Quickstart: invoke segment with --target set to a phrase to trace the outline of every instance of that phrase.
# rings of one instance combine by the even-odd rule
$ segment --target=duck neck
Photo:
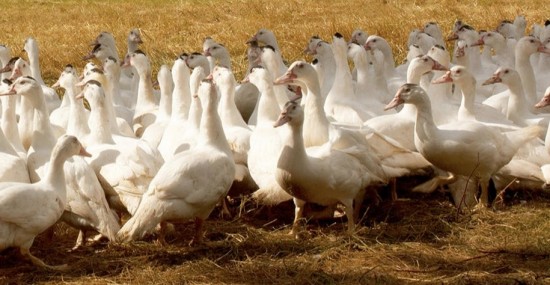
[[[151,71],[148,67],[147,69],[138,71],[139,77],[138,93],[136,105],[135,117],[139,116],[156,108],[157,106],[153,91],[153,87],[152,80]]]
[[[16,115],[16,110],[17,96],[1,96],[2,109],[1,124],[0,126],[4,133],[6,138],[15,150],[19,152],[24,152],[24,148],[21,142]]]
[[[96,106],[92,106],[88,122],[90,129],[90,134],[88,138],[90,144],[114,144],[110,127],[110,119],[108,115],[108,111],[103,104],[99,104]]]
[[[280,108],[276,99],[273,87],[273,85],[268,82],[264,82],[260,85],[259,89],[261,93],[259,100],[258,107],[257,126],[265,125],[272,128],[272,125],[277,119],[280,113]]]
[[[537,99],[536,88],[536,82],[533,68],[530,62],[530,54],[525,53],[520,49],[516,48],[515,59],[515,67],[520,76],[523,89],[525,93],[525,97],[529,105],[534,105]]]
[[[302,170],[308,166],[302,162],[307,162],[307,155],[303,137],[302,134],[303,128],[302,124],[290,122],[289,126],[290,130],[288,134],[288,138],[284,141],[284,145],[280,154],[279,163],[278,167],[285,167],[281,165],[281,161],[292,161],[294,165],[296,161],[300,161],[300,167]]]
[[[415,125],[415,146],[417,143],[417,141],[423,142],[430,141],[436,139],[438,129],[433,119],[431,104],[426,95],[424,100],[416,104],[417,111]],[[418,144],[416,147],[420,150],[421,149]]]
[[[511,81],[508,85],[509,90],[510,94],[508,102],[507,113],[506,115],[508,119],[518,124],[521,122],[523,117],[530,113],[527,107],[526,103],[526,98],[520,77],[515,80]]]
[[[380,50],[384,56],[384,60],[385,72],[384,72],[388,77],[388,75],[392,75],[395,69],[395,64],[393,55],[392,50],[388,43],[384,43],[383,46]]]
[[[90,131],[87,120],[87,111],[84,106],[83,102],[75,98],[77,90],[76,84],[72,84],[72,86],[67,88],[64,96],[66,96],[69,100],[69,117],[67,127],[67,134],[82,138],[88,135]]]
[[[121,97],[120,81],[120,77],[121,73],[119,68],[117,71],[106,72],[105,74],[108,82],[109,89],[110,95],[114,104],[119,106],[123,106],[124,104]]]
[[[35,105],[34,114],[33,128],[32,137],[32,142],[31,144],[35,150],[40,149],[46,149],[51,150],[55,145],[55,137],[51,128],[51,124],[49,120],[48,114],[44,105],[40,106]],[[42,102],[45,99],[41,98]]]
[[[42,180],[43,182],[53,186],[59,197],[64,206],[67,198],[65,177],[64,170],[64,164],[68,157],[63,156],[58,148],[54,148],[51,154],[50,159],[50,163],[44,180]]]
[[[172,95],[172,109],[171,113],[173,118],[185,120],[188,118],[191,101],[190,81],[190,75],[189,70],[186,65],[182,60],[178,59],[175,64],[176,65],[172,73],[173,74],[174,88]]]
[[[469,120],[476,120],[474,107],[475,103],[475,79],[471,78],[472,82],[466,82],[460,85],[462,92],[462,97],[461,104],[458,111],[458,121]],[[467,80],[469,79],[464,79]]]
[[[29,63],[31,71],[31,76],[32,74],[33,78],[37,80],[37,82],[41,84],[41,85],[45,85],[45,84],[42,78],[39,63],[38,47],[33,47],[31,51],[28,52]]]
[[[195,130],[198,134],[199,127],[200,129],[200,124],[203,110],[200,102],[198,98],[194,98],[191,102],[191,104],[189,112],[188,123],[191,129]]]
[[[172,96],[173,88],[169,85],[164,85],[166,86],[161,86],[160,92],[161,90],[159,105],[159,114],[157,118],[161,120],[166,120],[170,118],[172,110]]]
[[[232,82],[228,84],[223,84],[219,86],[220,92],[220,100],[219,105],[218,112],[222,121],[224,125],[229,126],[237,126],[247,128],[249,128],[240,114],[236,106],[234,98],[235,90],[235,84],[236,83]]]
[[[307,90],[307,96],[305,97],[304,116],[304,121],[303,138],[305,147],[318,146],[323,144],[329,141],[329,126],[330,124],[326,116],[323,105],[324,105],[323,98],[320,94],[320,87],[317,79],[313,77],[313,80],[309,80],[306,82]]]
[[[204,145],[206,144],[211,145],[224,152],[229,156],[232,156],[231,151],[226,138],[222,125],[221,120],[217,112],[217,102],[211,102],[208,99],[206,103],[204,101],[202,115],[200,120],[200,124],[198,145]]]

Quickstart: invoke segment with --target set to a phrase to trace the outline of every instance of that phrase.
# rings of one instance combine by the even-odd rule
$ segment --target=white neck
[[[223,123],[223,125],[228,127],[233,126],[237,126],[245,128],[248,128],[248,126],[240,114],[235,103],[234,97],[235,93],[235,81],[227,84],[223,84],[219,86],[220,92],[220,100],[218,110],[219,115]]]
[[[232,154],[224,132],[220,118],[217,112],[217,102],[211,102],[208,101],[203,103],[203,109],[201,118],[200,122],[199,137],[197,145],[203,145],[208,144],[226,153],[230,157],[232,157]]]
[[[174,83],[174,89],[172,95],[172,118],[186,120],[188,118],[191,101],[190,80],[190,73],[188,68],[183,60],[177,59],[172,70],[173,81]]]
[[[515,67],[520,76],[524,91],[527,103],[531,105],[535,104],[537,100],[536,87],[536,82],[533,68],[530,62],[530,54],[523,52],[523,50],[516,48],[515,57]]]
[[[268,82],[264,82],[258,86],[257,86],[261,94],[259,98],[258,107],[257,126],[263,125],[272,127],[272,124],[277,120],[281,110],[276,100],[273,85]]]
[[[470,82],[464,82],[459,85],[462,91],[462,97],[461,104],[458,111],[458,120],[463,121],[467,120],[474,121],[476,120],[474,107],[475,109],[475,79],[471,78]],[[462,80],[468,80],[467,78]]]
[[[326,116],[324,109],[324,105],[323,98],[320,93],[320,88],[317,76],[314,76],[306,80],[307,91],[307,95],[305,98],[303,132],[303,138],[305,147],[318,146],[323,144],[329,141],[329,128],[330,124]]]

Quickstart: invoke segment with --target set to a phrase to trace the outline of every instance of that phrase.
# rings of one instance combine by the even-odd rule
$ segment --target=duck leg
[[[481,207],[485,207],[489,205],[488,196],[489,179],[480,179],[481,192],[479,204],[477,204]]]
[[[204,220],[200,218],[196,217],[195,220],[195,235],[189,245],[192,246],[194,246],[199,245],[203,243],[204,227]]]
[[[353,199],[348,199],[350,200],[345,200],[341,201],[345,208],[344,209],[347,218],[348,228],[347,233],[349,234],[353,234],[355,230],[354,213]]]
[[[298,239],[298,232],[300,227],[299,225],[300,221],[303,217],[304,207],[306,203],[305,201],[295,198],[294,197],[295,211],[295,217],[293,223],[291,232],[288,234],[294,236]]]
[[[159,244],[161,246],[167,246],[167,244],[165,238],[167,226],[167,224],[165,221],[161,221],[163,222],[160,222],[159,237],[158,235],[157,244]]]
[[[63,271],[68,269],[68,265],[66,264],[57,266],[53,266],[45,264],[42,260],[34,256],[30,253],[30,245],[29,247],[25,246],[21,246],[23,247],[20,247],[20,252],[23,256],[24,257],[29,258],[32,263],[37,266],[48,269],[53,270],[59,271]]]
[[[68,251],[70,252],[74,251],[85,245],[86,241],[86,234],[84,230],[80,230],[74,247],[70,250]]]

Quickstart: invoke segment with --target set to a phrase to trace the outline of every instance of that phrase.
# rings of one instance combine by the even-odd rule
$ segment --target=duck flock
[[[390,45],[383,37],[356,30],[347,42],[339,32],[330,40],[314,36],[304,44],[306,53],[313,55],[314,61],[285,62],[273,31],[261,29],[247,41],[249,67],[243,81],[237,81],[232,70],[229,50],[211,38],[205,38],[201,53],[180,54],[171,66],[163,65],[154,80],[148,56],[138,48],[142,42],[139,29],[129,31],[127,55],[120,58],[113,35],[107,32],[99,33],[89,54],[83,56],[88,62],[81,72],[71,65],[64,66],[55,85],[46,86],[40,74],[38,42],[30,36],[23,47],[28,59],[11,56],[10,48],[0,44],[1,77],[0,174],[0,251],[13,246],[37,266],[63,271],[67,265],[51,266],[29,253],[35,237],[60,220],[80,231],[74,249],[105,237],[112,242],[130,242],[155,232],[162,245],[169,222],[195,219],[195,235],[190,244],[203,243],[204,222],[217,205],[229,214],[226,198],[249,194],[259,204],[275,205],[292,199],[296,207],[291,233],[298,236],[301,230],[300,221],[309,214],[303,210],[307,202],[325,206],[323,212],[330,217],[342,210],[347,219],[347,233],[353,233],[364,197],[378,191],[390,191],[393,200],[401,177],[428,176],[410,191],[429,193],[445,185],[449,189],[458,208],[482,208],[490,206],[489,189],[491,184],[499,191],[511,187],[541,190],[550,178],[550,136],[549,128],[550,82],[550,22],[533,25],[531,35],[526,35],[527,20],[520,15],[513,21],[502,21],[495,30],[479,31],[458,20],[446,39],[437,23],[431,22],[409,34],[407,62],[396,67]],[[63,89],[61,101],[53,88]]]

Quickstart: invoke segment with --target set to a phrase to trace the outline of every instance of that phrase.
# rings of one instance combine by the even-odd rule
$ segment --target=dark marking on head
[[[333,35],[337,38],[343,38],[342,34],[341,34],[338,32]]]
[[[101,83],[99,81],[95,80],[91,79],[93,80],[89,80],[85,83],[86,85],[91,84],[98,85],[96,86],[102,87]]]
[[[139,54],[146,55],[142,50],[138,49],[134,51],[134,54]]]
[[[266,49],[270,49],[274,52],[275,52],[275,48],[274,47],[270,45],[267,45],[263,47],[263,49],[268,48]]]
[[[11,85],[13,82],[7,78],[6,78],[2,80],[2,82],[8,85]]]
[[[437,44],[433,46],[435,46],[435,47],[440,49],[444,51],[446,50],[444,46]]]

